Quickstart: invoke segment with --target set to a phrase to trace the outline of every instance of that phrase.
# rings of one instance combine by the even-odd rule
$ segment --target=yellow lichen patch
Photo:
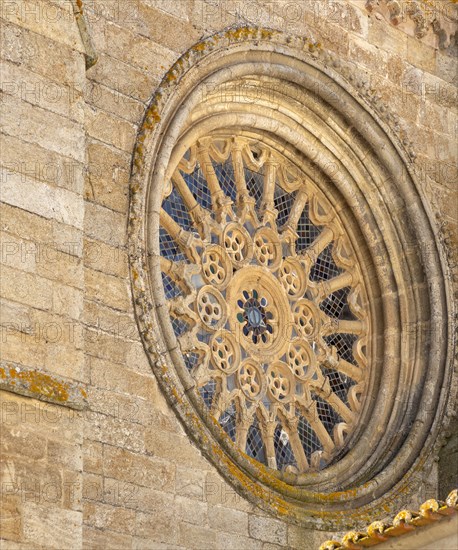
[[[35,371],[17,371],[11,367],[9,374],[12,379],[17,378],[26,383],[28,391],[39,396],[43,396],[61,402],[67,402],[69,397],[69,384],[61,382],[51,376]]]
[[[200,52],[205,50],[206,44],[205,42],[200,42],[196,44],[192,47],[192,50]]]

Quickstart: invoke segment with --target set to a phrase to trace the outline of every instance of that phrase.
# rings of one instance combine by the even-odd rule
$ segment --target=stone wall
[[[158,389],[140,340],[132,308],[126,246],[129,172],[136,134],[148,100],[173,62],[202,37],[236,23],[260,25],[310,37],[359,67],[386,102],[398,113],[417,154],[414,169],[454,264],[450,249],[456,236],[457,206],[456,140],[458,128],[456,108],[456,43],[439,49],[440,36],[430,28],[423,38],[415,37],[415,26],[407,14],[396,28],[384,4],[370,13],[364,0],[343,1],[121,0],[80,1],[98,62],[86,71],[89,43],[77,24],[70,0],[1,0],[1,22],[1,250],[2,335],[1,392],[2,548],[251,548],[256,549],[313,548],[333,534],[308,531],[266,515],[237,495],[191,443]],[[435,482],[425,485],[419,500],[439,492]],[[440,9],[453,4],[439,1]]]

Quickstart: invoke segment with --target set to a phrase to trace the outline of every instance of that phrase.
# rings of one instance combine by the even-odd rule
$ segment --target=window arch
[[[133,294],[141,333],[159,383],[193,440],[222,473],[244,495],[270,511],[286,515],[303,524],[337,529],[348,506],[363,518],[380,499],[396,508],[396,496],[411,484],[421,458],[432,452],[445,408],[451,372],[447,288],[434,232],[410,171],[410,155],[389,128],[396,118],[359,91],[350,86],[349,70],[315,44],[266,30],[245,28],[227,31],[196,45],[173,66],[152,101],[139,136],[132,170],[129,234]]]

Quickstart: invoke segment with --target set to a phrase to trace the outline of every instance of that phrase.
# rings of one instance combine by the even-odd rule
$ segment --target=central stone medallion
[[[243,313],[239,312],[237,315],[237,320],[244,325],[243,330],[244,335],[247,336],[251,333],[253,341],[256,345],[259,340],[265,343],[267,340],[266,330],[272,335],[273,329],[269,321],[273,318],[272,313],[265,310],[268,301],[263,297],[258,300],[258,294],[257,290],[252,290],[251,292],[244,290],[243,295],[246,301],[238,300],[238,306],[243,309]]]
[[[288,335],[291,331],[292,322],[291,309],[283,288],[277,279],[272,275],[268,269],[261,266],[248,265],[237,272],[229,284],[227,292],[227,303],[235,305],[229,318],[229,323],[231,330],[248,354],[263,360],[280,355],[285,350],[289,340]]]

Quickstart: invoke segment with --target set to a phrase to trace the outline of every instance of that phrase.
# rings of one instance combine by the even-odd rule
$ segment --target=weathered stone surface
[[[127,207],[128,193],[128,185],[130,166],[130,156],[97,141],[90,141],[88,145],[88,154],[89,162],[85,182],[85,198],[91,201],[116,211],[125,212]]]
[[[99,529],[106,529],[126,534],[133,534],[134,528],[135,512],[124,508],[114,507],[100,503],[86,502],[84,504],[83,518],[84,523]]]
[[[283,522],[269,518],[256,516],[249,516],[249,532],[252,537],[266,542],[270,542],[275,544],[286,545],[287,541],[287,526]]]
[[[335,53],[368,81],[400,118],[400,138],[412,140],[418,158],[413,165],[423,198],[439,221],[457,232],[456,169],[457,101],[456,57],[439,46],[439,38],[430,27],[424,39],[415,38],[415,23],[405,15],[397,26],[390,22],[386,4],[378,13],[366,11],[366,0],[307,1],[145,0],[88,0],[81,3],[100,60],[86,72],[84,49],[70,0],[6,0],[1,3],[0,49],[2,132],[0,136],[1,230],[1,359],[48,374],[87,383],[89,410],[81,412],[1,390],[2,549],[56,548],[174,550],[197,548],[269,550],[315,548],[327,538],[340,539],[341,533],[315,532],[263,514],[234,490],[192,444],[158,386],[140,338],[131,295],[127,250],[129,187],[132,154],[146,106],[172,63],[200,38],[234,25],[260,25],[306,37]],[[452,483],[447,455],[457,449],[448,441],[439,464],[439,483],[434,475],[421,486],[432,497],[446,495],[435,487]],[[363,92],[356,92],[363,103],[368,101]]]
[[[62,44],[57,44],[51,39],[2,20],[2,34],[0,38],[2,58],[28,68],[32,71],[61,84],[83,91],[86,79],[84,57],[82,53]],[[26,3],[21,0],[21,5]]]
[[[165,461],[156,459],[142,455],[136,454],[126,450],[114,447],[106,447],[104,454],[104,473],[108,477],[129,482],[158,490],[169,492],[173,491],[175,486],[175,466]]]
[[[209,516],[209,523],[212,528],[230,533],[234,533],[245,536],[248,536],[248,513],[243,512],[224,507],[214,506],[210,506],[208,514]]]
[[[110,307],[124,312],[129,311],[130,305],[130,299],[128,285],[128,280],[122,279],[101,273],[85,267],[86,298]]]
[[[13,206],[28,210],[45,218],[54,219],[59,222],[71,225],[78,229],[82,228],[83,222],[83,201],[81,197],[74,193],[61,188],[49,186],[45,183],[39,182],[12,171],[8,176],[2,188],[2,200]],[[31,198],[35,192],[35,201]]]
[[[125,216],[121,214],[88,201],[85,201],[85,224],[84,228],[87,236],[92,239],[101,241],[112,246],[119,247],[125,245],[126,239],[125,231],[126,225],[126,221]]]

